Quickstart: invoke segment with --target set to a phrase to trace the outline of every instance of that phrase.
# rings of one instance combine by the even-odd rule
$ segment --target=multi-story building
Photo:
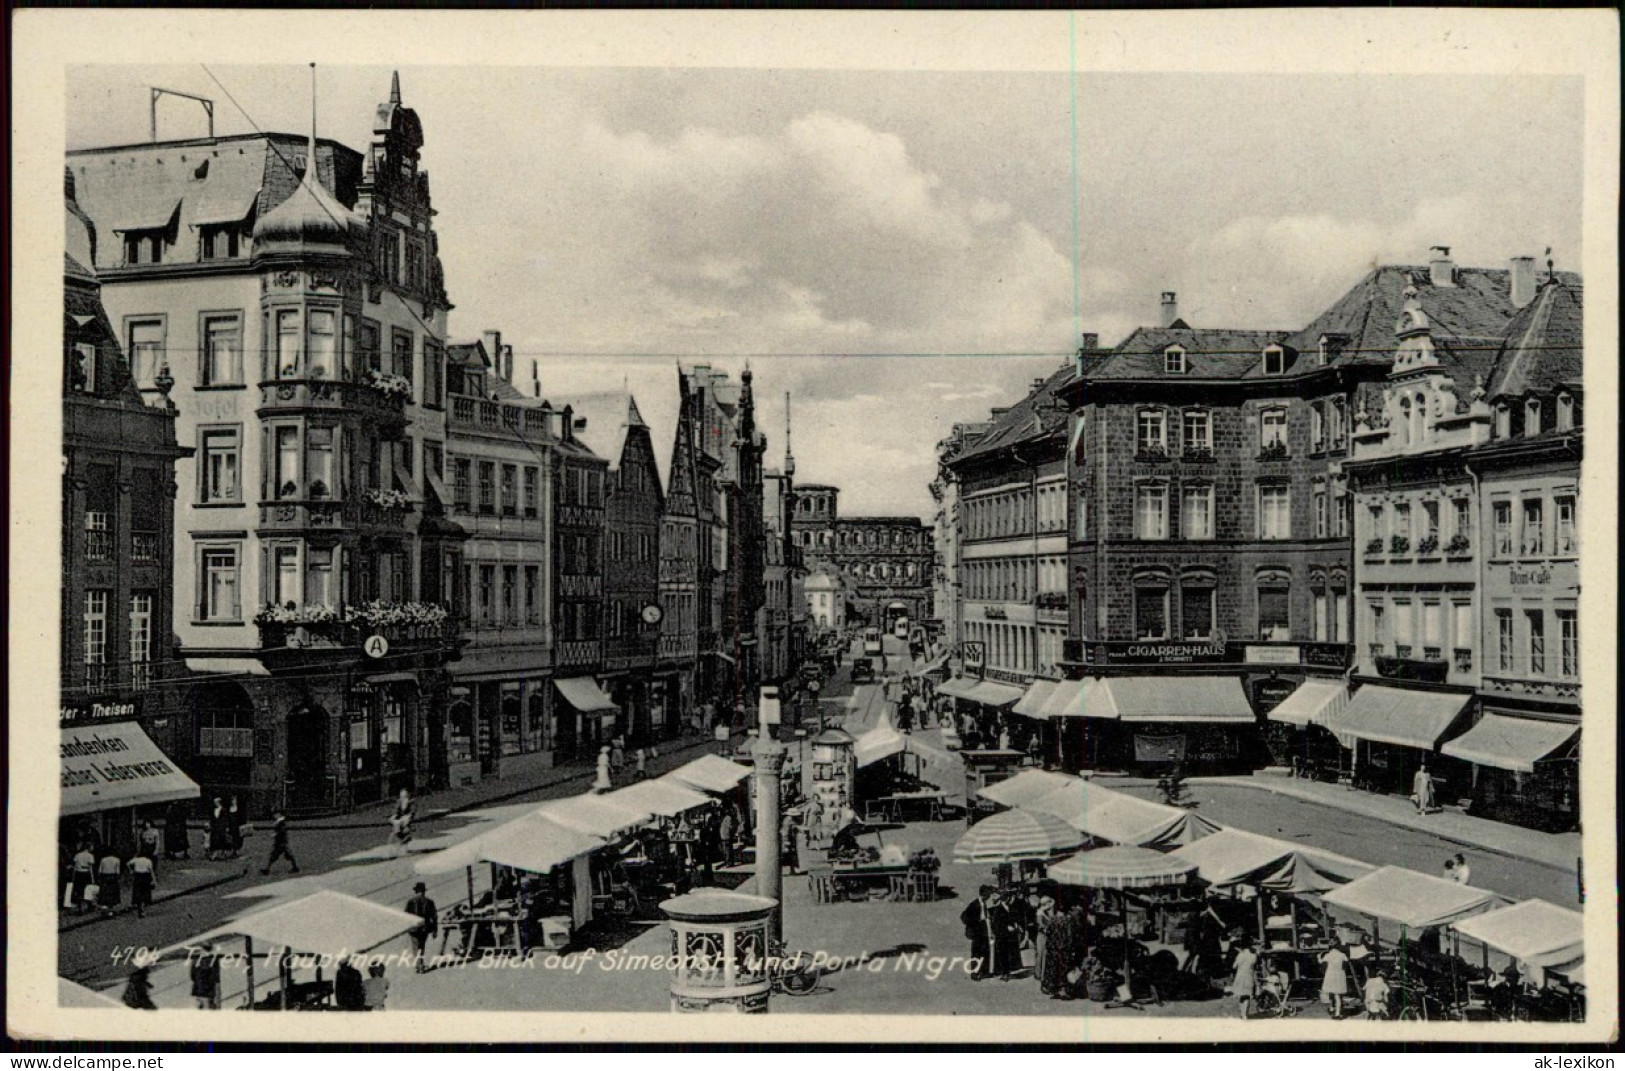
[[[1074,376],[1070,363],[1033,383],[1029,394],[1014,406],[994,409],[988,430],[962,446],[946,464],[958,485],[959,521],[956,532],[956,611],[960,676],[946,682],[940,690],[994,709],[1019,701],[1035,679],[1057,679],[1066,635],[1067,411],[1058,393]]]
[[[671,737],[680,725],[679,699],[668,677],[655,677],[662,623],[659,583],[660,541],[664,501],[650,432],[632,395],[624,393],[603,393],[569,398],[577,438],[607,462],[603,543],[603,654],[601,683],[620,713],[615,733],[636,745]]]
[[[66,255],[64,269],[62,593],[60,718],[63,732],[63,815],[66,842],[80,838],[83,823],[92,823],[96,839],[128,851],[134,847],[134,811],[198,793],[197,787],[176,768],[190,766],[194,743],[186,719],[177,716],[171,681],[178,677],[169,611],[173,588],[173,518],[176,462],[191,453],[176,441],[176,413],[164,393],[149,407],[135,388],[116,333],[101,302],[95,272],[98,231],[76,202],[72,170],[66,176]],[[117,761],[127,772],[111,781],[105,761],[97,768],[78,758],[79,742],[116,738]]]
[[[951,433],[937,444],[938,474],[929,487],[936,508],[933,520],[934,552],[932,564],[932,618],[928,622],[938,640],[951,649],[963,640],[959,617],[961,504],[958,478],[950,463],[991,427],[990,423],[956,423]]]
[[[552,763],[552,740],[549,734],[551,651],[550,639],[552,455],[554,442],[546,413],[529,404],[512,383],[512,351],[494,331],[480,339],[448,346],[446,442],[424,444],[423,472],[430,490],[452,520],[469,535],[464,548],[467,627],[463,657],[451,665],[452,682],[444,736],[449,784],[460,785],[481,777],[519,777]]]
[[[847,627],[846,612],[848,588],[844,575],[832,565],[827,564],[814,567],[809,572],[804,583],[804,594],[811,627],[818,633],[828,632],[843,633]]]
[[[710,573],[712,558],[709,513],[713,499],[708,489],[710,467],[696,448],[696,403],[688,389],[686,376],[679,374],[679,413],[668,469],[659,543],[659,583],[661,614],[656,674],[664,681],[682,715],[694,719],[701,701],[696,694],[696,675],[700,662],[701,619],[710,612]]]
[[[603,667],[603,636],[604,554],[608,463],[578,438],[573,410],[567,404],[560,410],[543,401],[536,409],[545,414],[556,443],[552,452],[553,520],[553,659],[555,688],[563,702],[555,704],[552,729],[556,759],[589,757],[617,735],[621,710],[597,683]]]
[[[809,484],[797,487],[791,526],[793,540],[811,569],[821,565],[833,566],[846,580],[848,624],[861,623],[888,630],[901,618],[915,626],[931,616],[934,548],[930,529],[916,516],[840,516],[838,487]]]
[[[793,598],[793,583],[800,571],[796,566],[798,548],[791,547],[788,536],[788,515],[794,492],[790,475],[769,468],[764,474],[764,602],[758,627],[762,648],[761,670],[763,683],[784,684],[794,670],[795,640],[792,609],[796,604]]]
[[[68,154],[81,205],[104,235],[95,257],[109,314],[125,342],[137,387],[151,404],[170,380],[180,436],[196,453],[179,464],[173,626],[193,684],[183,698],[198,778],[212,794],[240,795],[261,816],[275,804],[306,809],[342,808],[443,779],[430,729],[445,719],[447,658],[456,650],[461,538],[455,527],[433,519],[419,477],[419,445],[445,442],[444,317],[449,306],[437,255],[428,177],[418,166],[424,141],[417,115],[402,104],[398,79],[374,118],[372,141],[364,154],[330,141],[272,133],[87,149]]]

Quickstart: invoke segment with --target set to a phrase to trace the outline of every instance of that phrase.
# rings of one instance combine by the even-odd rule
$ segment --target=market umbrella
[[[1004,865],[1025,861],[1046,861],[1075,850],[1083,844],[1082,835],[1058,817],[1040,812],[1011,810],[987,818],[969,829],[954,846],[954,860],[960,863],[986,863]]]

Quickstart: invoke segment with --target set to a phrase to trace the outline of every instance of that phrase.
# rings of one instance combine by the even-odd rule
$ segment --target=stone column
[[[769,920],[769,937],[774,940],[782,939],[782,876],[780,854],[780,775],[786,752],[784,747],[770,737],[764,725],[754,746],[756,789],[756,843],[755,862],[757,895],[772,900],[775,906]]]

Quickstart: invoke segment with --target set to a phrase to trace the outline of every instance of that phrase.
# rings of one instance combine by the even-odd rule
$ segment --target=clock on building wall
[[[658,624],[661,620],[663,616],[663,611],[657,604],[647,604],[642,608],[641,615],[642,620],[647,624],[652,625]]]

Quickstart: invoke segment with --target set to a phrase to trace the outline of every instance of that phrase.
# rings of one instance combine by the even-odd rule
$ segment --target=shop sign
[[[961,648],[964,670],[968,672],[980,673],[983,669],[985,657],[985,650],[981,641],[968,641],[961,644]]]
[[[1303,664],[1340,670],[1349,668],[1352,645],[1346,644],[1308,644],[1303,647]]]
[[[1003,607],[995,606],[988,606],[983,608],[983,615],[985,619],[994,620],[1007,620],[1007,615],[1006,611]]]
[[[1300,681],[1272,678],[1256,681],[1253,686],[1253,698],[1255,711],[1260,714],[1267,714],[1297,690]]]
[[[1550,568],[1543,566],[1537,566],[1530,568],[1510,568],[1509,573],[1509,580],[1512,587],[1548,586],[1552,579],[1552,572]]]
[[[1091,661],[1118,664],[1172,664],[1222,662],[1226,660],[1226,647],[1223,643],[1203,642],[1180,642],[1158,643],[1134,642],[1108,642],[1089,645],[1096,657]]]
[[[1025,687],[1031,683],[1031,677],[1011,671],[994,668],[984,670],[983,679],[997,681]]]
[[[1244,649],[1244,661],[1248,663],[1277,664],[1297,665],[1301,663],[1300,649],[1296,646],[1270,646],[1248,645]]]
[[[59,717],[61,723],[138,718],[141,713],[140,701],[132,700],[125,702],[91,703],[67,705],[60,706]]]

